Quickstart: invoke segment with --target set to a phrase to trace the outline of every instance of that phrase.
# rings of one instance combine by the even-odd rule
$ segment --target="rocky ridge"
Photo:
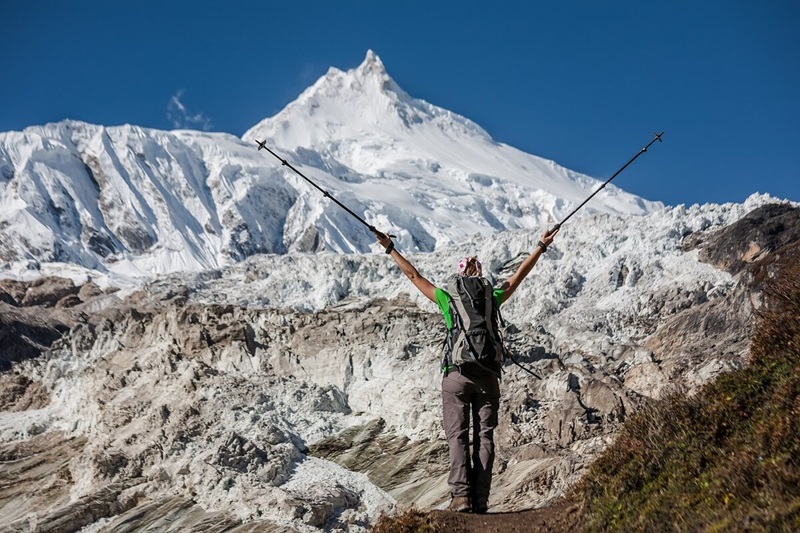
[[[293,308],[281,291],[266,288],[284,282],[278,264],[296,271],[308,257],[269,256],[250,260],[227,271],[161,279],[132,294],[105,293],[87,283],[71,288],[62,280],[3,282],[0,309],[4,337],[0,431],[0,521],[6,530],[129,531],[162,524],[188,531],[362,531],[378,514],[397,505],[438,506],[447,500],[445,447],[440,422],[437,368],[442,327],[440,317],[420,305],[389,266],[374,266],[383,257],[319,257],[328,272],[348,272],[349,284],[316,283],[315,309]],[[800,239],[800,209],[766,203],[747,215],[717,219],[708,211],[695,223],[675,222],[665,230],[674,246],[649,262],[634,255],[598,257],[598,271],[570,268],[569,250],[582,247],[580,226],[554,249],[551,267],[544,264],[508,306],[509,340],[519,360],[544,377],[540,382],[510,365],[505,373],[492,508],[503,512],[541,505],[561,495],[609,443],[629,412],[671,390],[689,393],[727,369],[745,364],[752,313],[759,307],[759,282],[767,274],[746,266]],[[687,266],[698,262],[691,280],[667,276],[660,285],[640,296],[630,288],[653,274],[656,261],[669,273],[671,257]],[[487,266],[496,279],[513,270],[530,237],[509,237],[505,251]],[[445,267],[436,257],[419,256],[420,269],[437,277]],[[225,284],[240,283],[250,276],[249,288],[237,303]],[[630,222],[599,214],[611,235]],[[634,234],[620,231],[618,247],[636,246]],[[272,305],[264,305],[253,293],[270,294]],[[581,260],[599,252],[586,246]]]

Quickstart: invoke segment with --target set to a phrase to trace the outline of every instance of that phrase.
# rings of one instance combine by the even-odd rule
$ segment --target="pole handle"
[[[387,236],[391,238],[396,238],[396,235],[391,234],[389,233],[385,233],[380,231],[375,227],[371,225],[367,227],[369,228],[368,229],[374,233],[383,236]]]

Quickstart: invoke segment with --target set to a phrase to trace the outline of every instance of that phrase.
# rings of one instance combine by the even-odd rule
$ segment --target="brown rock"
[[[71,280],[64,278],[54,277],[48,278],[41,278],[32,282],[21,302],[22,306],[38,306],[53,307],[58,301],[67,296],[73,294],[77,294],[78,289]]]
[[[749,213],[740,220],[709,236],[706,243],[701,246],[699,258],[735,274],[739,272],[747,266],[786,245],[800,240],[800,209],[789,204],[767,204]]]
[[[12,362],[19,361],[36,357],[58,340],[75,324],[75,317],[72,312],[62,309],[57,309],[13,307],[4,303],[0,303],[0,371],[9,369]]]
[[[27,288],[27,284],[21,281],[9,279],[0,280],[0,300],[11,305],[19,306],[20,301],[24,298]]]
[[[50,400],[49,395],[41,383],[32,380],[25,376],[5,373],[0,375],[0,411],[23,411],[31,409],[39,409],[44,407],[49,404]]]
[[[70,294],[59,300],[54,307],[61,308],[67,308],[74,307],[81,304],[83,302],[79,296],[74,294]]]
[[[104,294],[104,292],[94,283],[90,281],[86,283],[81,286],[78,292],[78,296],[81,301],[85,302],[97,296]]]

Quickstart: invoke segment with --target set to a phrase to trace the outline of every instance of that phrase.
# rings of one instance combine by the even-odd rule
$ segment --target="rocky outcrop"
[[[24,296],[20,302],[20,305],[25,307],[38,306],[50,307],[54,306],[68,296],[73,296],[77,294],[79,289],[70,279],[55,277],[48,278],[40,278],[34,281],[29,284]]]
[[[0,373],[0,411],[18,412],[44,408],[49,402],[49,395],[47,391],[40,382],[33,381],[27,376],[7,372],[5,373]]]
[[[431,441],[423,440],[412,441],[408,437],[385,431],[385,422],[378,418],[364,424],[349,428],[333,436],[325,438],[310,446],[309,453],[335,462],[350,470],[365,473],[371,481],[394,496],[400,502],[416,502],[427,501],[432,504],[441,497],[442,491],[448,490],[443,480],[448,471],[448,453],[446,443],[440,440]]]
[[[21,281],[10,279],[0,280],[0,302],[2,302],[14,306],[19,306],[27,290],[28,284]]]
[[[754,210],[738,221],[715,232],[689,235],[684,242],[684,249],[699,248],[699,258],[739,276],[733,291],[724,298],[708,298],[702,295],[695,303],[670,316],[647,341],[646,345],[652,352],[657,365],[648,377],[638,377],[636,381],[639,389],[657,387],[661,377],[653,378],[652,373],[664,373],[668,382],[676,385],[669,388],[692,392],[722,372],[740,367],[745,363],[752,331],[752,316],[760,305],[760,291],[763,285],[765,267],[788,247],[795,246],[800,239],[800,208],[785,204],[768,204]],[[716,354],[711,359],[707,354]]]
[[[16,308],[0,302],[0,372],[10,369],[12,363],[27,360],[38,356],[52,346],[54,342],[62,337],[72,326],[78,322],[78,317],[71,313],[60,310],[49,312],[44,312],[40,309],[32,308]]]
[[[36,528],[40,520],[39,516],[50,514],[49,510],[63,510],[70,506],[70,493],[73,481],[69,467],[70,461],[78,455],[88,439],[82,437],[73,438],[60,431],[49,431],[22,441],[3,443],[0,447],[0,503],[0,523],[7,527],[2,531],[29,531]],[[71,528],[63,526],[62,530],[75,531],[92,520]],[[58,530],[53,528],[41,529],[52,531]]]
[[[735,274],[741,271],[747,266],[785,246],[800,240],[800,209],[790,204],[767,204],[752,211],[738,221],[715,232],[693,236],[685,242],[684,248],[688,250],[696,247],[700,248],[699,258]]]
[[[188,276],[159,279],[123,299],[86,284],[68,295],[81,299],[75,307],[46,306],[18,307],[31,287],[12,283],[3,286],[16,304],[0,304],[6,371],[0,374],[0,522],[16,529],[123,531],[171,526],[188,531],[363,531],[377,515],[396,504],[435,507],[447,501],[447,453],[440,421],[439,359],[443,328],[441,317],[416,305],[409,296],[362,297],[342,278],[334,289],[352,295],[317,311],[244,305],[201,298],[201,288],[232,274],[216,271],[196,280]],[[550,286],[519,294],[516,326],[508,327],[507,340],[519,363],[538,374],[539,380],[510,363],[504,370],[495,477],[490,503],[498,512],[536,506],[560,496],[581,477],[587,465],[611,443],[626,417],[651,399],[672,391],[691,393],[725,370],[746,364],[750,323],[760,304],[759,283],[791,243],[775,232],[752,234],[745,223],[714,239],[706,232],[688,233],[684,239],[717,265],[747,264],[735,274],[690,284],[665,283],[629,305],[629,289],[646,277],[651,266],[630,258],[614,260],[610,271],[557,274],[564,300],[548,302]],[[298,258],[287,256],[244,267],[241,284],[273,275],[267,266],[283,260],[295,269]],[[593,283],[600,284],[611,304],[569,308]],[[749,257],[746,250],[718,244],[749,239],[769,254]],[[355,276],[362,264],[351,258],[335,258],[346,277]],[[763,222],[793,220],[788,211],[778,209]],[[523,310],[542,309],[534,322]],[[497,267],[513,269],[513,258]]]
[[[70,279],[55,277],[43,277],[32,281],[0,280],[0,371],[8,370],[12,363],[23,361],[37,357],[49,348],[72,328],[86,320],[86,316],[80,306],[106,294],[97,285],[90,281],[77,286]]]

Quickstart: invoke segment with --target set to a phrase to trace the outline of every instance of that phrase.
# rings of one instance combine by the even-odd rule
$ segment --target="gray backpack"
[[[446,369],[451,365],[461,365],[465,363],[473,363],[499,376],[504,352],[499,325],[500,319],[498,307],[493,296],[493,289],[489,281],[479,276],[466,276],[456,275],[449,279],[446,286],[450,297],[450,311],[454,326],[447,332],[445,343],[445,353],[444,368]]]

